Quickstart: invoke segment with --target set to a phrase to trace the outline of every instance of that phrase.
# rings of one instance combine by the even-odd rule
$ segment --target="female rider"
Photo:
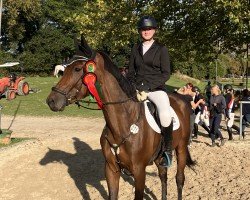
[[[245,128],[248,127],[249,127],[250,123],[250,104],[243,104],[242,107],[242,116],[243,114],[242,123],[242,134],[244,140],[245,137]],[[250,101],[250,93],[248,89],[244,89],[242,92],[243,96],[242,101]]]
[[[216,146],[215,145],[215,140],[218,136],[221,140],[221,146],[224,145],[225,141],[219,129],[222,118],[222,114],[224,114],[226,106],[225,98],[224,97],[221,93],[221,91],[218,86],[219,85],[215,85],[211,88],[211,92],[212,96],[210,98],[210,120],[209,125],[210,123],[210,128],[211,132],[210,133],[212,141],[212,147]]]
[[[239,135],[240,129],[235,125],[234,124],[235,114],[234,112],[237,107],[237,105],[235,101],[234,92],[232,85],[228,84],[227,83],[224,87],[225,94],[226,106],[225,113],[227,129],[229,137],[229,140],[233,140],[232,128],[236,130],[238,133]]]
[[[196,86],[194,86],[191,91],[195,93],[194,102],[195,103],[197,103],[201,101],[201,99],[203,100],[202,103],[198,104],[194,111],[195,115],[194,125],[193,138],[197,139],[198,135],[198,124],[200,124],[208,133],[208,134],[210,133],[210,129],[208,128],[208,124],[206,124],[203,117],[204,117],[206,111],[205,110],[205,102],[203,97],[200,93],[200,89]]]
[[[138,92],[137,97],[139,101],[143,101],[147,99],[147,98],[155,104],[157,108],[162,128],[162,134],[164,138],[164,142],[165,144],[163,156],[160,164],[165,167],[169,167],[172,162],[172,137],[173,125],[171,116],[169,115],[170,111],[170,104],[168,96],[166,90],[165,82],[169,80],[170,76],[170,65],[169,56],[167,48],[163,45],[155,41],[154,37],[156,32],[157,26],[156,20],[152,17],[148,16],[144,16],[139,20],[138,25],[138,31],[141,37],[142,42],[133,46],[131,53],[128,72],[127,77],[136,88]]]

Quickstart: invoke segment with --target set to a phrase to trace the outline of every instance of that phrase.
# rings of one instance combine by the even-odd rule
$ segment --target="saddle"
[[[160,121],[159,114],[157,110],[156,105],[152,102],[148,100],[147,99],[144,103],[145,111],[146,118],[148,123],[154,131],[160,134],[161,132],[162,127]],[[173,122],[173,130],[177,130],[180,126],[180,123],[177,115],[171,106],[170,111],[169,115],[170,114],[171,115]]]

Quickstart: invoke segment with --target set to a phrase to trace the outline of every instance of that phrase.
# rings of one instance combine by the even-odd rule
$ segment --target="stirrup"
[[[162,159],[160,163],[161,166],[163,167],[167,167],[167,168],[171,167],[172,163],[172,159],[170,157],[167,152],[164,152],[162,158]],[[172,155],[171,156],[172,158]]]

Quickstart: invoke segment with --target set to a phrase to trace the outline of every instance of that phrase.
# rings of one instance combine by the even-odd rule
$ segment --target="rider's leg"
[[[193,138],[197,139],[198,135],[198,124],[196,123],[194,123],[193,137]]]
[[[234,113],[229,113],[229,119],[226,124],[227,124],[227,131],[229,136],[229,140],[233,140],[232,128],[234,120]]]
[[[162,127],[162,134],[164,138],[164,142],[165,144],[163,156],[162,161],[160,164],[165,167],[169,167],[171,165],[172,161],[172,144],[173,136],[172,138],[173,126],[172,119],[171,115],[170,104],[168,96],[166,92],[162,91],[157,91],[153,92],[150,92],[148,95],[148,99],[153,102],[156,106],[158,111],[160,120]]]
[[[227,125],[227,130],[229,137],[228,141],[229,140],[233,140],[232,132],[232,128],[228,126]]]
[[[247,114],[243,116],[242,127],[242,135],[244,139],[245,137],[245,131],[246,127],[249,127],[250,121],[250,114]]]
[[[198,136],[198,125],[200,121],[200,116],[201,112],[198,112],[195,116],[195,118],[193,130],[193,138],[197,138]]]
[[[240,132],[240,128],[234,124],[233,123],[232,128],[237,131],[238,135]]]
[[[214,147],[215,145],[215,134],[214,125],[215,117],[214,115],[211,119],[210,117],[209,125],[210,123],[210,137],[212,141],[212,145],[210,146]]]
[[[217,134],[221,141],[221,144],[219,145],[223,146],[225,142],[225,141],[221,133],[220,128],[221,121],[222,117],[222,114],[217,114],[214,122],[214,130],[216,134]]]
[[[172,146],[173,138],[172,134],[173,130],[173,122],[171,122],[171,123],[168,127],[164,127],[162,128],[162,132],[164,139],[164,144],[163,155],[162,159],[160,163],[161,166],[166,167],[170,167],[172,163],[172,152],[173,148]]]

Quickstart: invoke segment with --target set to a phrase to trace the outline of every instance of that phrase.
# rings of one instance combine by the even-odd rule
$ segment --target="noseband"
[[[67,93],[55,87],[50,88],[52,89],[52,91],[56,92],[64,96],[67,96]]]

